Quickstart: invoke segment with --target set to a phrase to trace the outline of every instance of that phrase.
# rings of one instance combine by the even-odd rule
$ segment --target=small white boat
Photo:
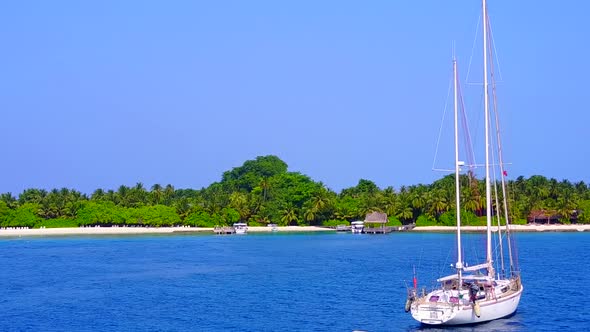
[[[267,227],[270,227],[272,232],[276,232],[278,231],[278,227],[277,224],[268,224]]]
[[[351,232],[354,234],[361,234],[364,228],[364,221],[354,221],[352,222],[351,223]]]
[[[236,234],[246,234],[248,229],[247,224],[245,223],[234,223],[233,226],[234,230]]]

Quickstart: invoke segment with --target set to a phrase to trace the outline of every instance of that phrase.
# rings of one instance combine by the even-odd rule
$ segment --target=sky
[[[112,0],[90,1],[5,1],[0,7],[0,137],[3,157],[0,166],[0,192],[20,193],[27,188],[72,188],[89,194],[97,188],[112,189],[141,182],[149,189],[154,183],[199,189],[221,179],[222,173],[260,155],[277,155],[289,165],[289,170],[300,172],[336,191],[356,185],[361,178],[372,180],[381,188],[432,182],[444,175],[431,170],[448,93],[453,42],[467,106],[473,120],[472,135],[481,134],[481,75],[480,2],[476,0],[348,1],[261,1],[180,1]],[[501,79],[496,89],[509,178],[539,174],[553,178],[588,182],[590,112],[586,98],[590,73],[587,17],[590,1],[488,0],[488,4]],[[473,138],[475,149],[483,149],[482,139]]]

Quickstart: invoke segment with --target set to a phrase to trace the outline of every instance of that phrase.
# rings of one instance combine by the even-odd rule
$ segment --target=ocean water
[[[453,234],[423,233],[401,233],[385,235],[305,234],[256,234],[223,236],[203,235],[20,238],[0,239],[0,331],[354,331],[438,331],[443,329],[423,327],[403,311],[406,292],[406,282],[410,282],[414,265],[420,286],[431,286],[431,280],[451,270],[446,262],[452,261]],[[469,327],[445,329],[455,331],[577,331],[590,328],[586,301],[590,292],[590,233],[518,233],[517,237],[522,277],[525,291],[516,314],[505,319]],[[477,244],[481,235],[469,234],[465,239]]]

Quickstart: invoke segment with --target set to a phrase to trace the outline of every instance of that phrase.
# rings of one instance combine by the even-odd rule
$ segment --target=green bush
[[[176,212],[175,208],[167,206],[161,205],[156,205],[152,206],[146,206],[136,209],[138,214],[137,215],[138,220],[141,220],[143,224],[153,227],[167,227],[177,225],[179,225],[181,222],[180,218]]]
[[[0,224],[9,216],[12,210],[9,208],[5,202],[0,200]]]
[[[121,208],[110,202],[96,202],[91,201],[87,202],[84,202],[83,206],[77,211],[76,222],[79,225],[113,225],[122,224],[126,221],[124,216],[126,209]]]
[[[217,225],[223,225],[224,223],[223,219],[218,215],[216,214],[212,216],[208,213],[204,211],[198,211],[192,213],[186,218],[184,222],[190,226],[201,227],[214,227]]]
[[[486,226],[486,221],[485,217],[481,218],[476,216],[473,212],[467,211],[461,211],[461,226]],[[439,224],[445,226],[456,226],[457,224],[456,212],[453,209],[452,211],[448,211],[444,213],[439,216]]]
[[[31,203],[26,203],[19,207],[15,210],[10,210],[8,214],[5,219],[1,221],[1,226],[8,227],[34,227],[41,219],[36,215],[39,210],[39,204]]]
[[[516,220],[512,220],[512,224],[517,225],[525,225],[527,224],[527,220],[525,219],[514,219]]]
[[[439,225],[446,226],[456,226],[456,220],[455,213],[451,211],[447,211],[438,217],[438,221]]]
[[[402,226],[402,224],[400,220],[397,217],[393,216],[389,216],[388,219],[388,223],[387,221],[386,226]]]
[[[473,212],[467,211],[462,211],[461,214],[461,219],[462,225],[477,226],[485,226],[487,222],[485,215],[484,217],[480,217],[476,216]]]
[[[79,227],[79,223],[75,220],[63,218],[60,218],[56,219],[52,219],[42,220],[38,222],[34,225],[34,228],[39,228],[43,227],[48,228],[62,228]]]
[[[326,227],[335,227],[339,225],[349,225],[349,222],[345,220],[337,220],[331,219],[333,220],[324,220],[321,224],[321,226]]]
[[[417,218],[416,222],[416,226],[418,227],[423,226],[437,226],[436,220],[432,219],[425,215],[421,215]]]
[[[238,211],[232,208],[223,208],[221,212],[221,215],[224,221],[229,225],[230,225],[239,221],[240,217],[240,215]]]

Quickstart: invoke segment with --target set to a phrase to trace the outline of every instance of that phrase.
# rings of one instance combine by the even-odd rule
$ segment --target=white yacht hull
[[[235,234],[245,234],[247,233],[247,229],[243,228],[236,228],[235,230]]]
[[[519,290],[505,297],[494,299],[477,301],[479,308],[479,317],[477,316],[473,305],[461,305],[437,302],[433,303],[424,302],[420,303],[414,303],[411,308],[411,312],[414,319],[424,324],[431,325],[460,325],[481,323],[497,319],[511,315],[515,312],[519,303],[523,290],[522,285]]]

